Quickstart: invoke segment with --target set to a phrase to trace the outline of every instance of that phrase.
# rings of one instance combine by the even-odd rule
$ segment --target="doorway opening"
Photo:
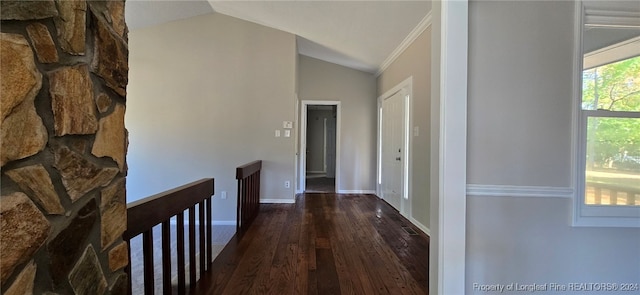
[[[303,101],[302,107],[301,130],[301,147],[300,160],[301,164],[300,175],[300,188],[302,192],[311,193],[333,193],[338,192],[339,168],[339,130],[340,106],[339,102],[331,101]]]

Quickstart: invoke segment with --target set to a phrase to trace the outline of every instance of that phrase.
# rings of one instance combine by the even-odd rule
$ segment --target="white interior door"
[[[382,166],[381,191],[383,199],[399,211],[403,213],[402,203],[404,194],[405,134],[405,99],[403,93],[399,92],[382,101],[382,130],[381,161]]]

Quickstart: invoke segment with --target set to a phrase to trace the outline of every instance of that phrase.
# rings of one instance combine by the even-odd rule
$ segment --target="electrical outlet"
[[[221,194],[221,199],[226,199],[227,197],[227,193],[226,191],[222,191]]]
[[[285,181],[284,184],[285,188],[290,188],[290,181]]]

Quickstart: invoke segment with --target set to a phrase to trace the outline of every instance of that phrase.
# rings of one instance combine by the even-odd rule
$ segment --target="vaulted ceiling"
[[[126,5],[126,19],[131,31],[141,28],[209,13],[220,13],[295,34],[297,39],[299,53],[316,58],[372,73],[378,71],[385,61],[411,32],[425,19],[431,8],[431,1],[412,1],[233,1],[179,0],[173,1],[151,0],[127,0]]]
[[[368,0],[346,1],[341,0],[315,1],[290,0],[286,1],[257,1],[177,0],[126,0],[126,19],[131,31],[138,29],[204,14],[219,13],[242,19],[291,33],[297,35],[298,53],[356,69],[373,73],[380,70],[385,62],[408,35],[424,20],[431,10],[431,0],[400,1],[396,0]],[[585,53],[640,35],[640,27],[604,26],[606,27],[589,27],[585,32]],[[624,16],[629,19],[637,19],[640,14],[640,2],[628,0],[584,0],[586,15],[595,14],[595,19],[600,21],[603,14],[606,21],[608,16]]]

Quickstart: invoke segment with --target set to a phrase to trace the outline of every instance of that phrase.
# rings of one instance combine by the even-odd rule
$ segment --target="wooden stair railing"
[[[237,234],[247,229],[259,211],[260,199],[260,174],[262,165],[262,161],[259,160],[237,167],[236,172],[236,178],[238,182],[237,213]]]
[[[193,182],[128,204],[127,209],[127,229],[122,237],[129,243],[129,260],[131,261],[131,239],[142,233],[144,277],[144,291],[147,295],[154,294],[155,290],[153,248],[153,227],[162,223],[162,260],[163,294],[172,294],[175,286],[172,286],[171,269],[171,255],[177,255],[177,269],[178,279],[177,292],[183,295],[186,291],[186,279],[185,262],[189,261],[189,286],[196,286],[196,270],[198,266],[201,279],[205,271],[211,269],[212,257],[212,196],[214,192],[214,179],[208,178]],[[174,215],[176,219],[177,253],[171,253],[170,228],[170,220]],[[188,214],[188,253],[185,249],[185,232],[184,221],[185,209]],[[196,204],[198,210],[199,248],[196,252]],[[126,271],[129,277],[129,294],[131,294],[131,262]],[[196,258],[199,252],[199,265],[196,267]]]

